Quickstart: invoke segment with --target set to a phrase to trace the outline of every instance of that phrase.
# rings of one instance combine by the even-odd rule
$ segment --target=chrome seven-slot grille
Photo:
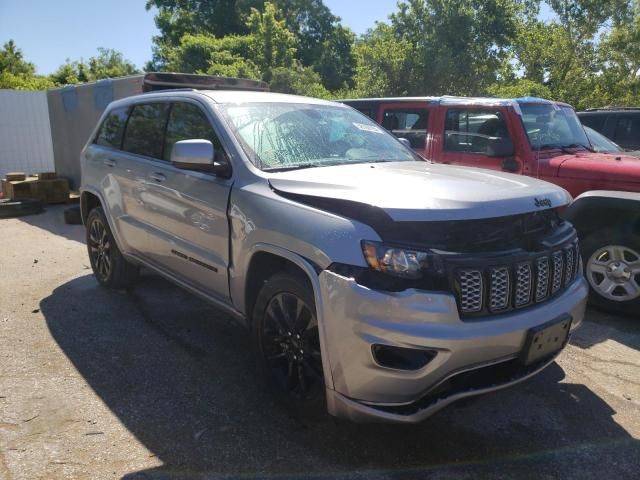
[[[578,272],[579,252],[577,239],[566,245],[523,261],[507,264],[493,265],[483,268],[458,268],[455,275],[457,301],[462,316],[474,316],[497,313],[520,308],[546,301],[568,286],[575,278]]]

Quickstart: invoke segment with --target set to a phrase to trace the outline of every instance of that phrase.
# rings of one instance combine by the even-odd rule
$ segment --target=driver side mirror
[[[491,138],[488,143],[487,148],[487,155],[490,157],[506,157],[514,155],[514,149],[512,141],[508,138],[497,137],[499,138]]]
[[[214,161],[215,155],[215,149],[211,141],[203,139],[190,139],[176,142],[173,147],[171,155],[171,163],[176,167],[181,169],[190,170],[211,172],[220,177],[227,178],[230,176],[231,170],[228,163],[220,163]]]

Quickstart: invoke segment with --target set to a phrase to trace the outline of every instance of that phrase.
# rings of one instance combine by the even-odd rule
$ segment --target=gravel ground
[[[443,479],[496,478],[569,479],[640,478],[640,319],[616,317],[589,310],[586,321],[556,364],[525,384],[450,407],[418,426],[356,425],[328,420],[308,427],[297,422],[264,391],[255,373],[245,332],[220,312],[153,275],[147,274],[132,293],[99,289],[90,271],[83,240],[83,227],[63,225],[62,207],[50,207],[46,213],[20,219],[0,219],[0,479],[74,479],[333,478],[382,479],[424,478]]]

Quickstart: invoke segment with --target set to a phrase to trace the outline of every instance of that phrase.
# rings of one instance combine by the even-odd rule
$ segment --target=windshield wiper
[[[567,149],[572,149],[581,148],[591,152],[596,152],[592,148],[582,144],[572,143],[574,144],[564,145],[560,147],[564,152]]]
[[[286,166],[270,168],[263,168],[262,170],[266,172],[282,172],[310,168],[323,166],[323,164],[313,163],[306,164],[302,164]]]
[[[582,144],[573,143],[573,144],[564,145],[548,144],[539,145],[538,150],[559,149],[566,153],[574,153],[568,150],[572,149],[584,149],[591,152],[596,152],[592,148]]]

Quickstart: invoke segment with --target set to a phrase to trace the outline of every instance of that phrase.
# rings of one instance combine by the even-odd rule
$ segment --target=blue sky
[[[151,56],[151,38],[157,32],[153,19],[153,13],[145,10],[145,0],[0,0],[0,44],[13,39],[29,61],[34,62],[39,74],[50,74],[68,58],[75,60],[81,58],[86,59],[96,54],[98,47],[112,48],[121,51],[125,57],[141,68]],[[377,21],[384,21],[396,8],[397,0],[323,0],[336,16],[342,17],[342,23],[360,35]]]

